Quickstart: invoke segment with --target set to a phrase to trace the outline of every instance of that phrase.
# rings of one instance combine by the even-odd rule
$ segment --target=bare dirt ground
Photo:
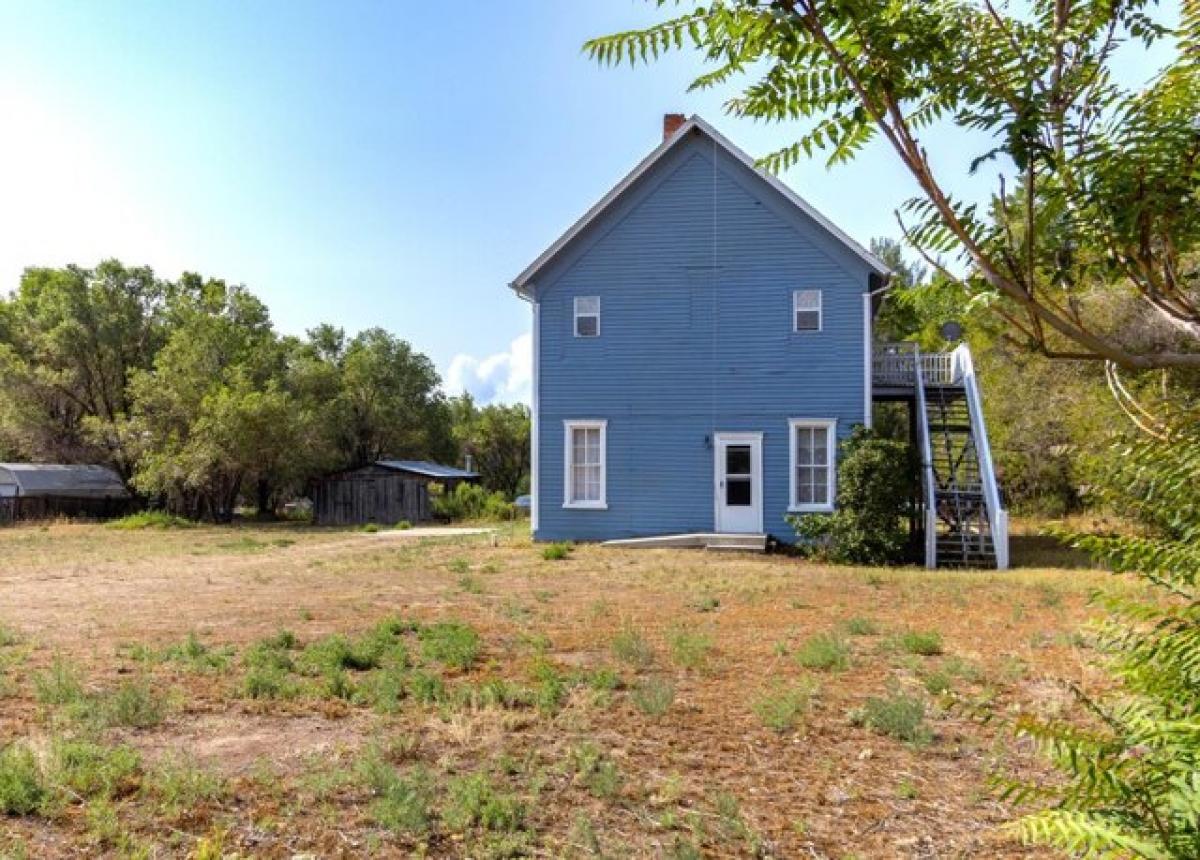
[[[0,819],[0,857],[185,856],[501,856],[918,858],[1053,856],[1009,842],[999,827],[1014,815],[988,784],[997,771],[1035,779],[1049,777],[1041,760],[997,723],[981,724],[967,710],[1058,712],[1070,703],[1058,681],[1070,680],[1089,690],[1102,681],[1080,636],[1089,591],[1110,579],[1032,537],[1017,546],[1016,557],[1076,567],[1027,568],[1007,573],[828,568],[790,558],[579,546],[563,561],[546,560],[519,528],[481,535],[371,534],[283,526],[122,532],[92,524],[0,531],[0,721],[0,747],[32,749],[42,775],[38,806]],[[353,642],[390,618],[388,654],[375,663],[305,671],[312,644],[339,633]],[[135,762],[100,787],[65,770],[61,745],[71,740],[133,751]],[[459,662],[430,650],[424,629],[451,620],[479,633],[479,653]],[[871,698],[923,708],[913,740],[856,716]],[[255,645],[285,629],[295,635],[269,653],[290,655],[282,687],[255,687]],[[938,633],[941,647],[913,646],[904,633]],[[771,704],[785,712],[784,725],[763,723]],[[794,690],[805,690],[793,709],[781,705]],[[836,641],[830,650],[809,641],[823,635]]]

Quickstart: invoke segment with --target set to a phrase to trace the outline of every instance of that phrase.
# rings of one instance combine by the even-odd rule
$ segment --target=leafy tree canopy
[[[481,408],[476,405],[470,394],[464,394],[451,401],[455,439],[462,453],[470,456],[485,488],[503,493],[509,498],[528,491],[531,467],[531,417],[529,408],[522,404],[505,405],[493,404]]]
[[[1185,3],[1179,28],[1169,30],[1154,14],[1151,0],[1038,0],[1009,4],[994,0],[715,0],[649,28],[593,39],[584,48],[601,63],[645,62],[671,50],[694,48],[713,66],[693,82],[692,89],[741,86],[726,106],[735,116],[806,124],[799,138],[762,160],[778,171],[821,149],[832,163],[849,161],[875,137],[885,140],[921,190],[905,207],[901,222],[907,239],[971,297],[982,297],[1027,344],[1049,356],[1105,360],[1132,369],[1200,365],[1200,279],[1192,257],[1200,245],[1200,132],[1194,118],[1200,98],[1200,5]],[[925,149],[924,137],[943,133],[947,124],[986,134],[992,142],[973,159],[972,169],[996,169],[1000,177],[989,212],[953,197]],[[1178,335],[1178,340],[1131,341],[1095,301],[1115,283]],[[1146,49],[1158,42],[1175,47],[1172,61],[1143,87],[1118,84],[1112,65],[1119,46]],[[958,256],[970,275],[955,279],[940,263],[947,254]]]
[[[47,461],[104,463],[114,467],[132,489],[187,516],[228,519],[237,505],[249,501],[265,512],[283,495],[303,491],[310,479],[323,473],[389,457],[459,461],[451,428],[450,410],[431,361],[405,342],[377,328],[348,338],[342,330],[325,324],[302,338],[278,336],[266,305],[244,287],[189,273],[172,282],[157,278],[151,270],[107,261],[94,268],[28,269],[14,295],[0,300],[0,444],[6,457]]]
[[[124,478],[130,477],[133,465],[128,452],[105,430],[128,411],[127,383],[136,370],[148,368],[167,337],[165,318],[170,288],[147,268],[129,268],[112,259],[91,270],[72,265],[63,269],[27,268],[14,295],[0,300],[0,394],[4,416],[0,432],[11,455],[34,450],[45,460],[98,460],[111,463]]]
[[[1010,797],[1039,806],[1014,826],[1027,841],[1052,845],[1075,856],[1149,858],[1179,860],[1200,856],[1200,824],[1196,812],[1200,795],[1200,598],[1197,592],[1197,573],[1200,569],[1200,488],[1194,478],[1200,466],[1200,437],[1188,426],[1164,440],[1143,436],[1122,443],[1107,460],[1098,489],[1111,507],[1138,519],[1144,528],[1136,534],[1078,535],[1073,540],[1118,573],[1134,572],[1144,588],[1113,590],[1097,598],[1108,614],[1093,630],[1094,642],[1117,684],[1097,694],[1073,687],[1081,709],[1058,718],[1026,714],[1016,718],[1016,731],[1034,739],[1066,778],[1053,784],[1012,781],[1007,788]]]

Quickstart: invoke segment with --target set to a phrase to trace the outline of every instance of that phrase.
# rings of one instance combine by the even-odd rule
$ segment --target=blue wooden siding
[[[839,436],[863,420],[863,298],[869,275],[863,262],[705,136],[696,136],[671,152],[607,213],[554,259],[535,285],[539,309],[539,539],[596,539],[714,529],[713,432],[759,431],[763,432],[764,529],[782,539],[792,538],[784,521],[789,493],[788,418],[838,419]],[[607,419],[607,510],[564,509],[564,420]],[[792,332],[792,292],[797,289],[823,290],[823,331]],[[573,336],[573,299],[601,296],[601,334],[597,339]]]

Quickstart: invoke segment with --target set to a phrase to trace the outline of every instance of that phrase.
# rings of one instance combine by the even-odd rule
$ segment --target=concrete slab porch
[[[683,534],[662,535],[604,541],[601,545],[624,548],[701,548],[718,551],[766,552],[768,535],[753,533],[687,533]]]

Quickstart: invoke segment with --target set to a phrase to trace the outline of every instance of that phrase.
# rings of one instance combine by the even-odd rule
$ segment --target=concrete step
[[[735,543],[709,543],[705,545],[705,550],[710,552],[757,553],[764,553],[766,549],[765,537],[761,544]]]
[[[720,533],[688,533],[684,534],[660,535],[605,541],[602,545],[623,548],[705,548],[729,551],[765,552],[767,543],[767,535],[754,533],[748,534]]]

